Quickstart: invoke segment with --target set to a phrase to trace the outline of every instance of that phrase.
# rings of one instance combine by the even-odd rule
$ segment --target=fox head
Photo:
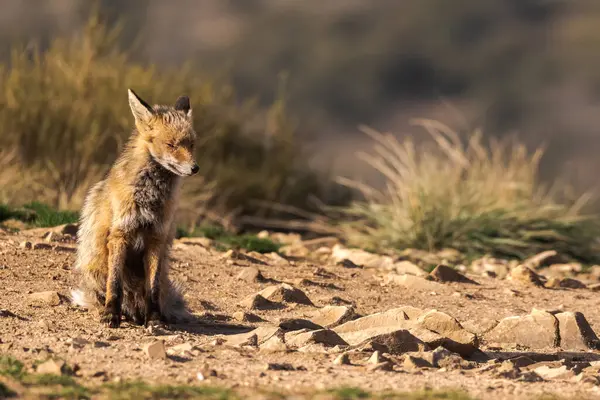
[[[152,158],[170,172],[180,176],[189,176],[197,173],[199,168],[194,158],[194,148],[196,137],[192,124],[192,113],[189,98],[184,96],[178,98],[173,106],[164,106],[160,105],[150,106],[133,91],[128,89],[129,104],[135,120],[135,124],[141,140],[143,140]]]

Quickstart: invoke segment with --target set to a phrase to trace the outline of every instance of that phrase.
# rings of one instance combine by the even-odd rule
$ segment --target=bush
[[[184,191],[183,214],[191,226],[215,204],[221,205],[213,217],[228,213],[255,214],[262,210],[253,201],[279,202],[306,208],[308,196],[319,191],[319,181],[304,163],[303,153],[295,139],[295,131],[287,116],[284,99],[277,100],[265,115],[250,102],[238,104],[231,87],[217,80],[204,76],[190,65],[170,70],[157,70],[152,66],[134,62],[118,47],[120,27],[107,27],[97,16],[92,16],[83,31],[71,37],[54,39],[46,51],[37,48],[13,49],[10,64],[0,67],[0,146],[4,150],[0,154],[0,202],[22,204],[34,200],[61,209],[79,209],[88,188],[102,177],[116,157],[133,128],[133,122],[127,102],[126,88],[132,87],[146,99],[161,103],[174,101],[180,94],[190,95],[199,137],[197,154],[203,178],[188,179]]]
[[[341,183],[358,190],[364,198],[342,211],[352,221],[339,224],[340,233],[353,245],[378,249],[385,248],[402,249],[410,247],[432,251],[444,248],[453,248],[470,255],[487,254],[521,259],[544,250],[556,250],[561,254],[585,263],[600,262],[597,241],[600,231],[595,219],[582,215],[581,210],[589,196],[583,196],[575,201],[566,202],[567,186],[557,184],[549,191],[538,183],[538,166],[542,153],[541,148],[530,154],[525,146],[514,141],[491,141],[489,148],[483,144],[481,134],[476,131],[465,144],[457,134],[441,124],[431,121],[419,121],[434,140],[434,145],[426,144],[417,147],[410,138],[400,143],[392,134],[382,134],[369,129],[364,130],[375,141],[375,151],[371,154],[360,154],[360,158],[385,177],[385,188],[380,190],[353,180],[341,179]]]

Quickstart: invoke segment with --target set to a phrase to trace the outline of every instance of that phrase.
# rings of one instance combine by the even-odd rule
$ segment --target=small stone
[[[483,317],[484,318],[468,320],[461,323],[462,326],[468,331],[478,336],[481,336],[488,332],[496,326],[498,325],[499,321],[494,319]]]
[[[181,354],[186,355],[190,353],[191,353],[194,348],[194,347],[191,343],[187,342],[181,344],[170,347],[167,351],[170,355],[177,354]]]
[[[260,350],[268,352],[285,352],[290,351],[288,347],[281,336],[274,335],[269,339],[260,345]]]
[[[31,304],[35,305],[36,304],[43,304],[52,306],[56,306],[61,303],[61,299],[59,295],[56,291],[47,291],[43,292],[37,292],[29,295],[29,299]]]
[[[362,268],[362,266],[360,266],[348,259],[343,259],[336,264],[342,267],[351,269],[358,268]]]
[[[58,241],[60,239],[60,235],[58,233],[51,231],[50,231],[44,236],[44,240],[49,243],[54,241]]]
[[[308,305],[313,305],[312,301],[309,299],[303,291],[285,283],[283,284],[270,286],[266,288],[260,292],[258,294],[271,301],[279,302],[294,303]]]
[[[266,370],[283,371],[292,371],[296,370],[296,369],[292,364],[286,363],[268,363],[265,367]]]
[[[381,352],[376,350],[373,353],[369,358],[367,361],[368,364],[379,364],[386,361],[390,361],[388,359],[382,356]]]
[[[387,285],[393,284],[394,285],[399,285],[409,289],[431,292],[444,292],[444,286],[440,283],[428,280],[424,278],[412,275],[406,274],[402,275],[392,274],[388,274],[384,279],[384,284]]]
[[[241,311],[236,311],[232,316],[234,320],[241,322],[248,322],[253,323],[260,322],[264,322],[264,319],[255,314]]]
[[[59,232],[64,235],[77,236],[78,230],[78,225],[76,224],[66,224],[58,227],[56,228],[60,228]]]
[[[454,282],[472,284],[478,285],[478,283],[468,278],[464,275],[452,268],[448,266],[444,265],[438,265],[429,275],[432,279],[438,282]]]
[[[408,370],[412,370],[424,368],[432,368],[433,366],[429,362],[422,358],[410,355],[406,355],[404,359],[403,366],[404,368]]]
[[[460,354],[464,356],[468,356],[477,351],[479,344],[477,336],[463,328],[463,327],[456,319],[449,315],[435,310],[432,310],[418,317],[417,321],[420,326],[447,338],[443,346],[449,350]]]
[[[533,269],[537,269],[543,267],[549,266],[558,262],[560,262],[560,258],[555,250],[548,250],[535,255],[525,260],[523,263],[525,266]]]
[[[334,365],[351,365],[349,357],[347,353],[342,353],[335,358],[333,362]]]
[[[65,365],[64,361],[59,360],[50,359],[42,363],[37,366],[36,371],[39,374],[58,375],[62,375],[63,371],[63,368]]]
[[[285,334],[285,341],[289,346],[300,347],[313,343],[322,344],[327,346],[346,345],[348,344],[334,331],[326,329],[320,329],[322,330],[308,331],[295,331]]]
[[[247,297],[241,301],[239,305],[249,310],[265,310],[279,308],[282,306],[279,303],[271,301],[259,294],[254,294]]]
[[[393,371],[393,363],[391,362],[388,361],[377,364],[368,364],[366,368],[368,372],[369,371]]]
[[[32,247],[32,243],[28,241],[24,241],[19,244],[19,246],[20,248],[25,249],[31,249]]]
[[[322,326],[326,328],[332,328],[351,320],[355,318],[356,315],[352,307],[344,306],[326,306],[321,309],[317,311],[311,319],[311,321],[318,325]]]
[[[567,368],[565,365],[555,368],[547,366],[542,366],[534,369],[533,371],[538,375],[543,378],[548,380],[553,379],[569,379],[574,377],[575,373]]]
[[[166,359],[165,341],[161,340],[157,340],[144,346],[144,352],[148,358],[153,359]]]
[[[74,338],[72,338],[67,341],[68,344],[70,344],[71,348],[78,349],[85,347],[86,345],[90,343],[90,342],[85,339],[78,337]]]
[[[383,327],[401,324],[409,319],[405,311],[405,307],[399,307],[383,312],[373,314],[346,322],[334,328],[337,333],[343,333],[357,331],[379,327]],[[336,308],[337,311],[341,310]]]
[[[490,331],[484,337],[488,343],[513,344],[514,343],[534,349],[552,348],[559,346],[559,326],[557,318],[553,315],[544,311],[533,309],[530,315],[509,317],[503,319]]]
[[[581,289],[586,289],[587,287],[585,284],[578,280],[570,278],[551,278],[546,282],[545,286],[549,288],[560,288]]]
[[[520,265],[512,269],[509,274],[508,278],[513,281],[518,282],[523,285],[528,286],[535,286],[539,287],[543,286],[543,277],[539,275],[530,268],[524,265]]]
[[[579,312],[563,312],[555,315],[559,324],[560,347],[564,350],[577,350],[600,349],[600,341],[583,314]]]
[[[247,283],[264,282],[265,278],[264,277],[258,268],[254,267],[244,267],[241,272],[237,275],[237,279],[243,281]]]
[[[254,347],[258,346],[258,338],[256,334],[252,334],[250,335],[245,336],[239,335],[235,335],[235,337],[232,337],[227,340],[227,344],[231,346],[237,347],[250,346]]]
[[[304,329],[313,330],[318,330],[323,329],[323,327],[311,321],[306,319],[294,318],[284,318],[280,320],[279,325],[280,328],[286,331],[295,331]]]
[[[48,250],[52,249],[53,246],[51,244],[45,243],[34,243],[32,247],[33,250]]]
[[[403,260],[405,261],[399,261],[394,263],[391,268],[394,273],[401,275],[408,274],[420,277],[424,277],[428,274],[424,270],[417,265],[410,261]]]

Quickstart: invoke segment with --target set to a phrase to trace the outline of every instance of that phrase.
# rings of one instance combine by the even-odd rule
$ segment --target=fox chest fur
[[[174,199],[178,188],[179,178],[151,159],[136,175],[131,185],[133,190],[131,207],[126,210],[126,215],[122,216],[119,228],[128,233],[136,248],[143,247],[141,241],[144,234],[153,232],[163,234],[169,229],[174,209]]]

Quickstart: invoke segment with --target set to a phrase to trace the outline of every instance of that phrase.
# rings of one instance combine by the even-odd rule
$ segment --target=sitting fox
[[[112,328],[120,327],[122,315],[135,323],[148,325],[154,322],[174,322],[186,319],[189,315],[180,290],[169,278],[169,252],[174,232],[173,220],[181,177],[196,174],[199,169],[194,157],[195,132],[192,125],[192,112],[188,97],[179,97],[173,107],[158,105],[151,107],[129,89],[129,104],[135,120],[135,128],[124,150],[104,179],[91,188],[82,210],[78,238],[76,269],[81,275],[80,289],[71,292],[74,303],[84,307],[103,306],[102,321]]]

